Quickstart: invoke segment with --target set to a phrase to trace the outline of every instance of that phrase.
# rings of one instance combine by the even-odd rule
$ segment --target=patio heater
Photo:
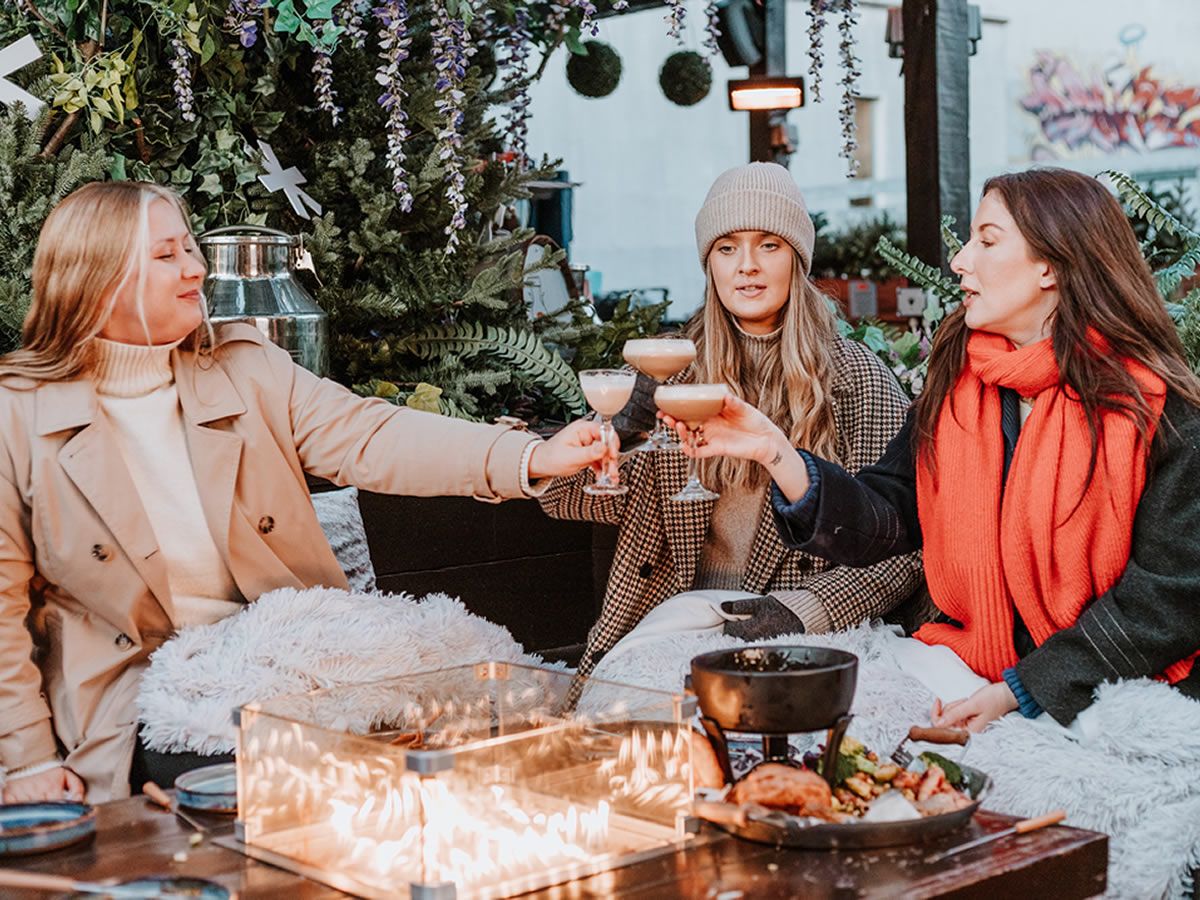
[[[730,109],[749,111],[750,161],[773,161],[786,166],[795,148],[796,138],[795,129],[786,123],[787,110],[804,105],[804,88],[802,78],[786,76],[786,0],[729,0],[721,5],[722,37],[718,40],[725,58],[731,65],[748,65],[749,78],[728,82]]]

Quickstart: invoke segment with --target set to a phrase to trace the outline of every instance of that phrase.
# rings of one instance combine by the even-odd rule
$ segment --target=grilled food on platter
[[[767,808],[780,810],[796,815],[819,815],[831,807],[833,798],[825,779],[813,771],[779,763],[765,763],[756,767],[734,785],[729,798],[732,802],[740,804],[756,803]]]
[[[835,785],[832,791],[816,769],[820,756],[805,757],[811,768],[775,762],[761,763],[731,786],[726,801],[741,805],[756,805],[798,816],[836,822],[865,821],[884,822],[940,815],[969,807],[974,801],[959,789],[964,777],[959,766],[935,753],[920,754],[922,768],[907,769],[891,762],[881,762],[878,755],[853,738],[844,738],[837,759]],[[722,771],[704,737],[693,734],[693,757],[697,787],[720,787]]]

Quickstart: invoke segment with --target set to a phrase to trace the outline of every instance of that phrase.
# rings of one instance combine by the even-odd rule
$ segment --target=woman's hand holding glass
[[[589,466],[598,474],[605,470],[615,468],[618,457],[618,444],[614,435],[610,434],[607,443],[602,439],[601,424],[591,419],[581,419],[570,423],[549,439],[535,445],[528,463],[528,476],[531,481],[551,477],[569,476]]]
[[[729,393],[719,414],[708,419],[700,425],[698,439],[693,443],[686,441],[688,430],[685,423],[663,413],[663,420],[678,432],[683,440],[683,453],[696,459],[724,456],[753,460],[767,468],[787,499],[793,503],[803,496],[809,485],[807,469],[802,458],[796,453],[787,436],[776,424],[754,406]]]

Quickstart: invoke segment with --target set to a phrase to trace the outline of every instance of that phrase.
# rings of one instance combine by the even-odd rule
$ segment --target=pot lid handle
[[[224,235],[248,232],[288,238],[294,241],[296,237],[280,230],[252,224],[238,224],[209,230],[199,235],[198,240],[211,236]]]

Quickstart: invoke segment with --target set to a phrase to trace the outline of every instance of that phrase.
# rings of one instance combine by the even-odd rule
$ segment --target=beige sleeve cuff
[[[486,478],[494,496],[475,498],[494,502],[504,499],[519,498],[527,495],[521,482],[527,482],[527,466],[526,449],[541,439],[526,431],[509,428],[502,431],[490,447],[486,465]]]
[[[57,758],[58,751],[48,716],[0,736],[0,765],[11,771],[28,768]]]
[[[778,600],[803,622],[806,632],[814,634],[827,633],[833,629],[833,622],[826,608],[814,593],[801,589],[799,590],[774,590],[769,593]]]

